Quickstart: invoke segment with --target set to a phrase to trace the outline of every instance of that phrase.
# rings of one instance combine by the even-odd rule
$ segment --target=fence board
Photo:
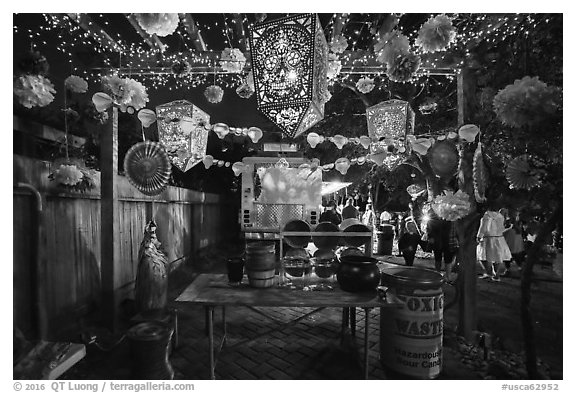
[[[100,304],[102,285],[101,279],[100,218],[100,186],[83,194],[60,189],[46,177],[50,172],[50,163],[14,155],[14,182],[29,183],[39,190],[43,198],[44,242],[45,246],[42,252],[46,261],[45,298],[51,336],[55,337],[57,331],[69,329],[84,315]],[[191,190],[169,187],[158,197],[148,197],[133,188],[124,176],[117,176],[119,200],[119,241],[121,245],[121,266],[116,279],[120,296],[133,297],[133,288],[137,267],[138,251],[147,217],[147,211],[151,211],[158,227],[158,237],[167,255],[172,268],[183,261],[193,263],[193,256],[200,248],[217,244],[222,238],[222,232],[231,227],[224,222],[227,203],[217,195],[207,194]],[[34,212],[34,203],[28,192],[14,188],[14,321],[27,334],[34,332],[31,291],[34,281],[30,270],[34,263],[29,244]],[[94,176],[99,185],[99,173]]]

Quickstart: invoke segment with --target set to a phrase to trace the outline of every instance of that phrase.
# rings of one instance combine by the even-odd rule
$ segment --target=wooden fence
[[[79,317],[99,306],[102,292],[100,228],[101,230],[99,173],[94,173],[97,187],[84,193],[70,192],[62,189],[48,179],[51,163],[14,155],[14,184],[21,182],[34,186],[41,194],[43,203],[40,223],[36,222],[35,200],[31,192],[15,186],[13,202],[14,220],[13,236],[14,324],[28,336],[36,334],[35,290],[41,290],[40,297],[47,315],[49,337],[78,323]],[[224,201],[220,196],[170,186],[158,197],[147,197],[131,186],[125,177],[117,175],[119,210],[118,226],[120,249],[120,266],[114,279],[119,300],[133,297],[133,287],[136,274],[138,250],[143,237],[144,224],[152,217],[158,225],[157,234],[171,263],[171,272],[182,262],[194,263],[194,257],[199,249],[222,242],[227,235],[233,235],[230,231],[237,219],[237,214],[232,205]],[[41,263],[39,282],[35,279],[36,257]],[[40,240],[37,254],[33,238],[40,228]]]

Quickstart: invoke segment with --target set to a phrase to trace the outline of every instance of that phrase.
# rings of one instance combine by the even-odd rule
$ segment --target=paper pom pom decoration
[[[392,62],[388,64],[387,70],[387,74],[390,80],[397,82],[406,82],[411,80],[420,67],[421,58],[417,55],[409,52],[407,53],[403,53],[396,56]]]
[[[430,149],[427,154],[433,172],[438,176],[446,178],[455,175],[458,169],[459,159],[459,155],[457,147],[453,142],[446,140],[438,142],[436,142]]]
[[[237,95],[241,98],[246,99],[250,98],[253,94],[255,92],[248,84],[244,83],[243,82],[236,90]]]
[[[224,94],[224,92],[222,88],[216,85],[213,85],[209,86],[205,89],[204,94],[207,100],[211,103],[216,104],[221,102]]]
[[[407,37],[397,31],[394,31],[389,33],[382,35],[374,45],[374,51],[377,56],[377,61],[388,66],[392,64],[397,57],[410,52],[410,44]]]
[[[246,58],[240,49],[236,48],[227,48],[222,51],[220,59],[220,65],[224,71],[236,73],[240,72],[244,67],[246,62]]]
[[[336,78],[339,74],[341,70],[342,66],[341,62],[337,55],[333,53],[329,53],[328,58],[328,62],[327,77],[328,79],[332,79]]]
[[[36,75],[47,75],[49,70],[49,65],[46,58],[40,52],[36,51],[31,51],[22,58],[18,64],[19,69],[25,74]]]
[[[66,89],[67,89],[73,93],[85,93],[88,89],[88,84],[84,79],[80,77],[75,75],[71,75],[65,79],[65,85]]]
[[[53,85],[50,80],[41,75],[23,75],[14,80],[13,92],[17,97],[19,102],[26,108],[41,107],[47,106],[49,104],[54,100],[54,95],[56,92]]]
[[[53,173],[53,180],[63,185],[70,186],[74,186],[81,182],[83,174],[79,168],[75,165],[70,165],[62,164]]]
[[[136,13],[134,15],[138,23],[142,29],[151,35],[155,34],[160,37],[168,36],[174,32],[178,26],[179,20],[178,13]]]
[[[406,190],[409,195],[414,199],[422,195],[426,192],[426,188],[423,186],[419,184],[413,184],[408,186]]]
[[[480,131],[479,127],[475,125],[469,124],[461,126],[458,131],[458,136],[459,134],[460,138],[467,142],[474,142],[476,136]]]
[[[423,24],[418,33],[418,37],[416,39],[415,44],[421,48],[424,53],[444,50],[456,39],[456,29],[452,24],[452,20],[447,16],[443,14],[430,18]]]
[[[171,166],[170,159],[160,143],[148,141],[137,143],[128,150],[124,160],[124,170],[127,177],[131,184],[145,195],[153,196],[159,194],[165,189],[168,184],[171,172]]]
[[[185,59],[178,59],[172,64],[171,69],[173,74],[179,77],[181,77],[187,75],[191,70],[191,66],[189,62]]]
[[[498,118],[504,124],[514,127],[519,128],[523,126],[530,126],[544,120],[548,116],[555,113],[561,106],[560,90],[541,81],[536,77],[532,78],[527,76],[500,90],[494,98],[493,105]]]
[[[119,106],[120,110],[123,112],[127,112],[129,108],[133,108],[133,110],[138,110],[145,107],[146,104],[149,100],[145,87],[139,82],[130,78],[121,78],[117,75],[111,75],[102,77],[102,83],[106,91],[109,92],[114,103]],[[104,97],[100,92],[98,100],[101,101]],[[93,95],[93,101],[96,106],[95,97]],[[103,101],[100,106],[101,109],[104,104]]]
[[[509,163],[506,169],[506,177],[512,189],[522,189],[529,190],[540,185],[540,175],[543,171],[535,168],[530,162],[527,156],[523,155],[515,158]]]
[[[356,84],[356,87],[361,93],[366,94],[372,91],[375,87],[374,80],[371,78],[364,77],[364,78],[359,79]]]
[[[95,183],[91,171],[85,168],[83,159],[72,159],[58,158],[53,163],[53,167],[57,169],[51,173],[48,177],[51,181],[55,181],[60,186],[73,191],[84,192],[95,187]]]
[[[433,201],[431,205],[434,212],[442,219],[448,221],[456,221],[464,217],[469,214],[471,208],[470,197],[460,189],[455,193],[449,191],[445,191],[444,195],[437,196]]]
[[[482,151],[482,144],[478,142],[478,145],[475,151],[473,158],[473,178],[474,194],[475,198],[478,203],[483,203],[487,202],[486,193],[488,178],[488,173],[486,165],[483,158]]]
[[[330,50],[334,53],[339,53],[337,54],[343,53],[346,49],[348,45],[346,38],[340,35],[341,36],[334,37],[330,43]]]

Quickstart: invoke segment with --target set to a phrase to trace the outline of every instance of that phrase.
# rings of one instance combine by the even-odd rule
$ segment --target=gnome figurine
[[[152,220],[145,226],[144,238],[140,246],[138,258],[139,262],[137,272],[135,284],[135,302],[138,313],[153,310],[164,309],[167,304],[168,278],[167,271],[167,261],[166,256],[160,248],[161,244],[156,237],[156,223]]]

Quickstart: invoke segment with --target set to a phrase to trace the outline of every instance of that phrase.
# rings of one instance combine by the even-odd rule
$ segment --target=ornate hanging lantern
[[[322,119],[324,115],[324,104],[328,99],[327,80],[326,76],[327,68],[328,46],[318,16],[314,14],[301,14],[255,25],[250,32],[250,46],[258,109],[290,137],[295,137],[307,130]]]
[[[388,100],[366,109],[368,130],[370,138],[377,141],[370,145],[371,152],[374,154],[384,152],[388,153],[382,162],[391,170],[398,166],[410,152],[411,147],[407,140],[408,135],[414,135],[415,113],[406,101],[396,100]]]
[[[201,162],[206,154],[210,120],[210,116],[187,100],[179,100],[157,106],[156,111],[158,122],[158,129],[160,141],[164,146],[172,163],[184,172]]]

